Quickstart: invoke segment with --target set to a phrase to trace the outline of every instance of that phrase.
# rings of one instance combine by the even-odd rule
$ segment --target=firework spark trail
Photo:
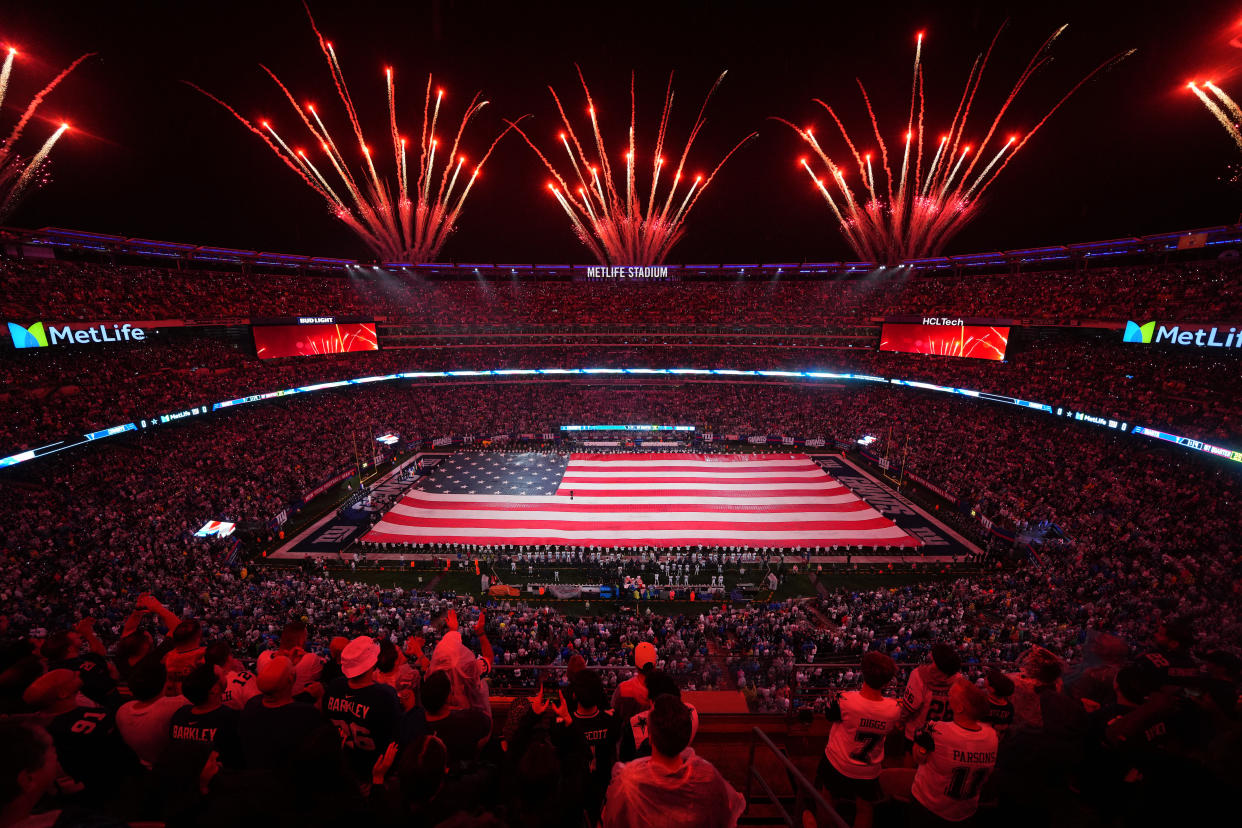
[[[331,213],[353,231],[384,261],[419,263],[434,261],[457,222],[470,190],[500,139],[513,128],[512,123],[493,140],[458,193],[454,191],[467,156],[457,153],[467,125],[488,102],[472,97],[455,132],[450,152],[441,156],[441,168],[437,168],[435,127],[445,92],[437,89],[434,109],[431,104],[432,76],[428,76],[420,137],[418,172],[412,193],[409,184],[407,141],[400,133],[396,109],[395,73],[392,66],[384,67],[389,132],[396,177],[395,187],[379,174],[333,45],[323,37],[308,9],[308,18],[363,161],[361,175],[356,176],[340,147],[312,102],[302,106],[272,69],[261,65],[291,105],[303,125],[319,145],[345,191],[338,193],[304,150],[285,141],[268,120],[256,125],[227,103],[193,83],[186,83],[223,107],[253,133],[259,136],[273,153],[327,203]],[[439,174],[439,185],[433,191],[432,180]]]
[[[910,104],[899,176],[895,176],[889,163],[888,150],[869,96],[860,79],[857,83],[879,151],[887,199],[878,197],[870,153],[862,153],[834,109],[818,98],[812,99],[830,114],[861,173],[860,198],[856,198],[840,168],[808,128],[801,128],[784,119],[776,117],[795,131],[828,170],[840,197],[840,206],[815,169],[803,159],[799,161],[829,204],[849,245],[861,259],[889,265],[935,253],[973,217],[980,199],[1015,156],[1058,109],[1087,82],[1134,52],[1118,53],[1086,74],[1048,110],[1023,136],[1011,135],[997,150],[992,143],[1014,101],[1036,73],[1049,61],[1051,48],[1067,27],[1059,27],[1039,46],[992,117],[978,144],[966,138],[972,111],[986,69],[1002,31],[1003,25],[972,65],[948,129],[942,134],[925,175],[922,170],[925,134],[925,111],[921,57],[924,36],[918,33],[912,75]],[[1228,129],[1228,115],[1193,84],[1191,88]],[[1242,148],[1242,136],[1234,124],[1231,133]]]
[[[1192,81],[1187,86],[1200,100],[1204,105],[1225,129],[1238,147],[1242,151],[1242,131],[1239,126],[1242,122],[1242,111],[1234,101],[1222,90],[1209,80],[1202,85],[1213,93],[1229,111],[1228,113]]]
[[[57,75],[33,97],[23,111],[16,124],[0,145],[0,220],[7,218],[16,208],[25,194],[40,184],[39,175],[45,168],[48,157],[54,145],[69,128],[68,124],[63,123],[46,139],[41,147],[28,161],[24,161],[14,150],[14,146],[48,95],[83,62],[96,53],[86,53],[76,59]],[[0,72],[0,105],[6,97],[17,50],[10,46]]]
[[[0,147],[0,151],[7,151],[17,139],[19,139],[26,125],[47,96],[71,73],[83,62],[97,53],[82,54],[59,74],[38,93],[34,97],[23,113],[16,126]]]
[[[62,124],[48,139],[25,167],[16,182],[0,204],[0,216],[7,215],[12,211],[28,189],[30,183],[50,153],[54,145],[68,128],[68,124]]]
[[[709,173],[696,175],[687,187],[686,161],[705,122],[706,106],[726,74],[722,72],[705,97],[670,176],[665,151],[674,93],[670,74],[650,167],[650,181],[645,193],[639,170],[647,167],[638,150],[635,79],[632,73],[630,94],[631,112],[625,154],[624,182],[616,181],[606,150],[595,103],[580,67],[576,67],[588,109],[590,133],[586,141],[580,140],[555,89],[548,87],[564,127],[557,137],[569,160],[568,167],[559,168],[516,123],[509,123],[524,138],[552,176],[548,189],[569,218],[577,236],[600,263],[616,265],[643,265],[661,263],[684,233],[684,222],[721,168],[739,149],[758,134],[752,132],[726,153]],[[593,142],[595,153],[592,157],[583,146]]]
[[[7,53],[2,69],[0,69],[0,105],[1,107],[6,96],[13,63],[17,53],[16,49],[10,47]]]

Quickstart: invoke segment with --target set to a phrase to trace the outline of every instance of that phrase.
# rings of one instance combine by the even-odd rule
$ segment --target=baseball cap
[[[73,694],[81,686],[76,671],[61,668],[50,671],[37,679],[27,687],[23,694],[23,701],[36,708],[43,708],[59,698],[63,698]]]
[[[280,690],[286,682],[292,682],[293,668],[291,661],[286,656],[276,656],[268,659],[266,664],[258,668],[256,680],[256,685],[260,692],[266,695]]]
[[[360,636],[351,640],[344,648],[341,653],[341,666],[344,676],[349,679],[357,678],[375,667],[381,647],[370,636]]]
[[[648,664],[654,665],[657,658],[657,654],[654,645],[648,642],[641,642],[635,647],[634,654],[634,660],[635,666],[641,670]]]

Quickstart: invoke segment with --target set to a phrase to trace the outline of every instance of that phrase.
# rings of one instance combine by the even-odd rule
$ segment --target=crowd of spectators
[[[179,337],[171,341],[112,349],[105,358],[90,348],[31,349],[13,352],[0,366],[1,397],[12,414],[0,428],[6,448],[17,450],[60,438],[203,404],[313,383],[406,371],[566,367],[724,368],[770,370],[808,370],[872,374],[1004,394],[1161,429],[1229,446],[1242,439],[1242,399],[1235,393],[1237,357],[1207,349],[1174,353],[1090,338],[1038,339],[1014,342],[1006,362],[929,356],[758,339],[752,342],[667,344],[654,337],[619,342],[617,337],[574,343],[436,344],[321,357],[259,360],[246,352],[246,345],[219,339]]]
[[[851,277],[693,280],[678,282],[575,282],[567,280],[446,280],[396,272],[345,275],[212,272],[68,262],[11,260],[0,263],[0,311],[9,319],[98,320],[265,318],[314,314],[380,316],[432,327],[469,325],[487,327],[631,324],[822,327],[827,323],[855,322],[882,316],[940,314],[1053,321],[1151,319],[1216,322],[1237,318],[1242,308],[1242,285],[1237,264],[1216,263],[1141,265],[1013,274],[923,276],[890,270]]]
[[[57,748],[72,765],[73,721],[95,721],[108,739],[87,749],[108,752],[105,781],[70,776],[84,789],[68,797],[74,807],[123,806],[176,821],[231,813],[256,790],[231,771],[256,762],[264,785],[312,785],[332,801],[308,800],[324,810],[283,815],[312,825],[341,818],[340,807],[391,815],[395,791],[423,791],[400,807],[456,809],[462,801],[417,787],[410,751],[425,760],[426,732],[439,733],[447,758],[421,767],[434,779],[464,780],[455,758],[483,761],[471,769],[514,781],[500,741],[488,740],[465,695],[456,714],[440,700],[470,679],[474,656],[454,660],[464,677],[399,667],[402,656],[416,666],[444,645],[460,655],[463,638],[441,624],[450,610],[479,626],[463,640],[490,658],[494,684],[534,688],[549,665],[606,667],[586,698],[624,696],[623,683],[644,641],[655,646],[655,665],[680,689],[739,689],[759,712],[820,711],[857,677],[839,667],[875,650],[907,664],[924,660],[937,642],[952,641],[972,678],[1039,645],[1059,664],[1089,665],[1105,649],[1112,664],[1161,635],[1159,619],[1178,617],[1181,638],[1236,671],[1225,655],[1242,637],[1236,613],[1242,578],[1236,543],[1237,478],[1173,451],[1057,421],[1030,429],[1032,415],[964,400],[875,388],[864,392],[772,386],[548,386],[381,387],[262,405],[14,469],[0,483],[9,511],[0,531],[0,636],[7,640],[0,692],[7,712],[42,711]],[[393,430],[408,438],[453,433],[539,432],[562,420],[696,421],[721,431],[885,435],[877,449],[969,494],[976,507],[1000,518],[1056,520],[1073,543],[1045,551],[1042,564],[929,583],[863,591],[825,587],[818,598],[741,607],[714,605],[670,615],[620,610],[591,617],[524,603],[422,593],[226,559],[218,546],[188,538],[188,532],[210,516],[260,522],[309,484],[353,459],[349,430]],[[377,672],[408,693],[394,716],[417,723],[401,752],[370,751],[345,722],[349,736],[313,739],[315,723],[360,704],[367,680],[322,682],[322,697],[299,676],[303,660],[347,669],[344,641],[366,636],[374,645]],[[192,764],[164,764],[163,743],[216,726],[225,693],[255,697],[220,732],[235,728],[241,744],[221,742],[214,760],[199,745]],[[91,669],[111,670],[108,662],[79,655],[69,630],[104,649],[133,698],[86,685]],[[635,824],[614,813],[608,776],[574,786],[614,824]],[[526,727],[557,727],[519,705],[513,726],[497,728],[508,744],[525,744]],[[311,776],[273,781],[273,754],[296,745],[307,761],[281,765]],[[476,796],[469,807],[522,809],[526,803]],[[1146,685],[1124,700],[1137,710],[1156,692]],[[161,781],[155,798],[139,784],[148,772]],[[217,671],[193,673],[208,648]],[[1121,703],[1102,690],[1086,696],[1096,705]],[[77,701],[78,690],[97,693],[99,709]],[[551,740],[561,764],[577,748]],[[259,707],[286,711],[253,720]],[[297,637],[299,623],[314,631],[311,640]]]
[[[719,808],[717,825],[737,819],[741,798],[690,748],[698,713],[673,697],[697,689],[741,689],[758,712],[831,711],[837,693],[858,681],[853,667],[868,652],[942,668],[934,646],[950,641],[965,676],[1005,695],[987,665],[1022,661],[1010,684],[1016,725],[1000,739],[989,796],[1035,820],[1075,788],[1086,802],[1143,813],[1165,784],[1196,792],[1219,781],[1235,747],[1242,563],[1237,538],[1237,474],[1173,448],[1004,406],[892,387],[627,383],[383,384],[256,404],[18,466],[0,477],[0,495],[9,504],[0,537],[0,708],[42,723],[0,721],[3,824],[18,823],[59,776],[57,806],[179,823],[434,824],[464,808],[522,825],[555,824],[585,810],[612,825],[648,824],[654,806],[670,820],[680,802]],[[582,615],[541,605],[406,590],[310,572],[270,569],[190,534],[208,518],[261,527],[318,483],[359,462],[356,446],[390,430],[407,445],[451,434],[545,433],[566,422],[686,422],[715,433],[781,433],[849,443],[866,434],[895,475],[912,471],[956,496],[967,512],[1017,530],[1054,523],[1061,538],[1027,566],[883,589],[821,588],[815,599],[740,606],[712,605],[667,615],[628,610]],[[155,345],[89,371],[78,352],[31,354],[56,361],[58,383],[48,391],[38,362],[5,364],[14,443],[69,425],[141,417],[169,407],[327,379],[424,367],[522,367],[574,363],[860,369],[1073,404],[1097,412],[1237,437],[1239,424],[1230,363],[1204,357],[1187,371],[1158,354],[1071,342],[1026,347],[1004,366],[826,349],[813,356],[758,347],[585,346],[424,349],[305,361],[257,362],[226,342],[196,341],[191,345]],[[1053,310],[1088,295],[1111,314],[1159,317],[1156,301],[1184,302],[1187,315],[1237,312],[1227,270],[1218,282],[1134,284],[1135,293],[1047,288]],[[130,318],[127,290],[169,313],[194,298],[171,273],[113,269],[64,279],[45,315],[82,297],[91,278],[116,278],[102,314]],[[493,685],[531,690],[553,680],[565,686],[519,703],[494,725],[482,675]],[[941,704],[972,726],[987,719],[946,667]],[[320,295],[349,308],[350,293],[318,294],[293,278],[269,280],[289,308]],[[645,705],[650,759],[620,737]],[[653,682],[671,691],[632,706],[626,697]],[[384,738],[373,740],[365,708],[386,711]],[[947,725],[919,747],[932,753],[950,743]],[[987,277],[990,301],[1007,302],[1001,277]],[[236,276],[219,294],[254,297]],[[905,793],[922,804],[919,767]],[[24,271],[7,264],[5,286]]]

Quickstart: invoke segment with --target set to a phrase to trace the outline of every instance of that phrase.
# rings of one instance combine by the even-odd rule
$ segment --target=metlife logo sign
[[[1242,335],[1236,326],[1229,327],[1202,325],[1189,325],[1151,321],[1141,325],[1133,321],[1127,321],[1123,336],[1124,343],[1167,345],[1206,348],[1237,348],[1242,346]]]
[[[79,345],[146,341],[147,331],[130,323],[49,323],[40,321],[27,325],[8,321],[8,329],[14,348],[21,349],[51,347],[61,345]]]

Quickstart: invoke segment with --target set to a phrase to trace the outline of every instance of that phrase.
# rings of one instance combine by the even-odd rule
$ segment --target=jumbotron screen
[[[257,356],[262,359],[298,356],[310,356],[350,352],[379,350],[376,327],[373,322],[355,322],[351,323],[282,325],[257,325],[252,327]]]
[[[884,323],[881,332],[880,350],[899,352],[985,359],[1000,361],[1004,359],[1010,331],[1010,327],[978,325],[936,325]]]

